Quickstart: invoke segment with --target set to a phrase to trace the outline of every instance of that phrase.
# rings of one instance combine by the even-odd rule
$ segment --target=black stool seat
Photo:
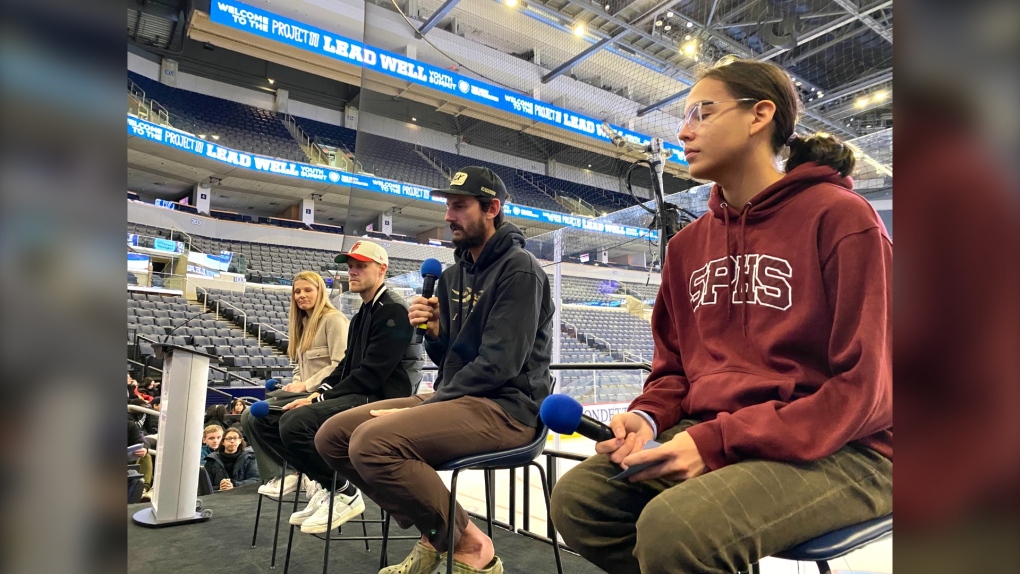
[[[547,443],[547,432],[544,426],[539,428],[535,439],[532,443],[515,448],[501,451],[471,455],[449,461],[435,468],[439,471],[451,471],[468,468],[498,470],[521,467],[529,464],[542,453]]]
[[[829,561],[843,556],[857,549],[892,534],[893,519],[891,513],[889,515],[834,531],[804,542],[792,548],[774,555],[779,558],[800,561]]]

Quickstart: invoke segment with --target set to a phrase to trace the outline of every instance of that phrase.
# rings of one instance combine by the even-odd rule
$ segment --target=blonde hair
[[[289,317],[289,338],[288,355],[291,360],[296,362],[301,355],[311,347],[314,338],[326,315],[335,312],[339,312],[329,300],[324,279],[318,273],[306,270],[296,274],[292,284],[302,280],[312,283],[316,288],[318,292],[314,307],[308,314],[308,321],[303,321],[304,313],[297,305],[292,292]]]
[[[223,427],[217,424],[210,424],[204,428],[202,438],[204,440],[211,434],[215,432],[223,432]]]

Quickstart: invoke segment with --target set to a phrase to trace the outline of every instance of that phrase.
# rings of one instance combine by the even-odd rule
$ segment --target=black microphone
[[[175,332],[179,329],[186,326],[196,319],[200,318],[204,314],[208,311],[203,311],[199,313],[194,315],[183,323],[169,330],[163,339],[162,344],[170,344],[170,339]]]
[[[421,274],[423,278],[423,285],[422,296],[426,299],[430,299],[434,294],[435,284],[442,272],[442,265],[440,261],[434,258],[425,259],[421,267]],[[414,333],[413,344],[422,344],[427,328],[427,321],[418,326]]]
[[[568,395],[560,394],[553,394],[544,399],[540,407],[540,418],[549,429],[560,434],[567,435],[577,433],[596,442],[601,442],[614,439],[615,435],[611,428],[597,420],[583,414],[582,405]]]

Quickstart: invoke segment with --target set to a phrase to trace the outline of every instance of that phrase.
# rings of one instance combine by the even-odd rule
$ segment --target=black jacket
[[[551,392],[550,360],[554,311],[549,280],[536,258],[524,248],[524,236],[516,226],[507,222],[485,244],[477,262],[465,248],[455,251],[456,264],[446,269],[440,277],[437,289],[440,313],[440,333],[438,339],[426,338],[425,350],[439,368],[434,395],[427,402],[444,401],[464,396],[489,397],[520,422],[537,428],[539,403]]]
[[[232,476],[227,476],[226,469],[219,452],[214,451],[206,457],[204,466],[212,484],[214,490],[219,490],[220,482],[226,478],[230,478],[234,488],[259,483],[260,479],[255,454],[252,447],[247,447],[239,456],[234,466]]]
[[[372,303],[364,304],[350,323],[349,327],[345,357],[331,374],[323,379],[318,389],[320,395],[317,400],[328,400],[347,395],[360,395],[366,397],[367,402],[412,396],[422,379],[423,353],[421,345],[412,344],[413,330],[408,319],[408,307],[401,297],[387,287]]]

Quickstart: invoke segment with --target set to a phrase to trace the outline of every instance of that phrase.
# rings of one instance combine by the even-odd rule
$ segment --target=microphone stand
[[[660,272],[664,264],[668,241],[681,229],[679,214],[676,207],[664,201],[663,179],[665,156],[663,151],[661,138],[652,138],[645,150],[650,168],[650,177],[654,197],[656,204],[656,214],[650,226],[653,230],[656,226],[660,230],[659,241],[659,252]]]

